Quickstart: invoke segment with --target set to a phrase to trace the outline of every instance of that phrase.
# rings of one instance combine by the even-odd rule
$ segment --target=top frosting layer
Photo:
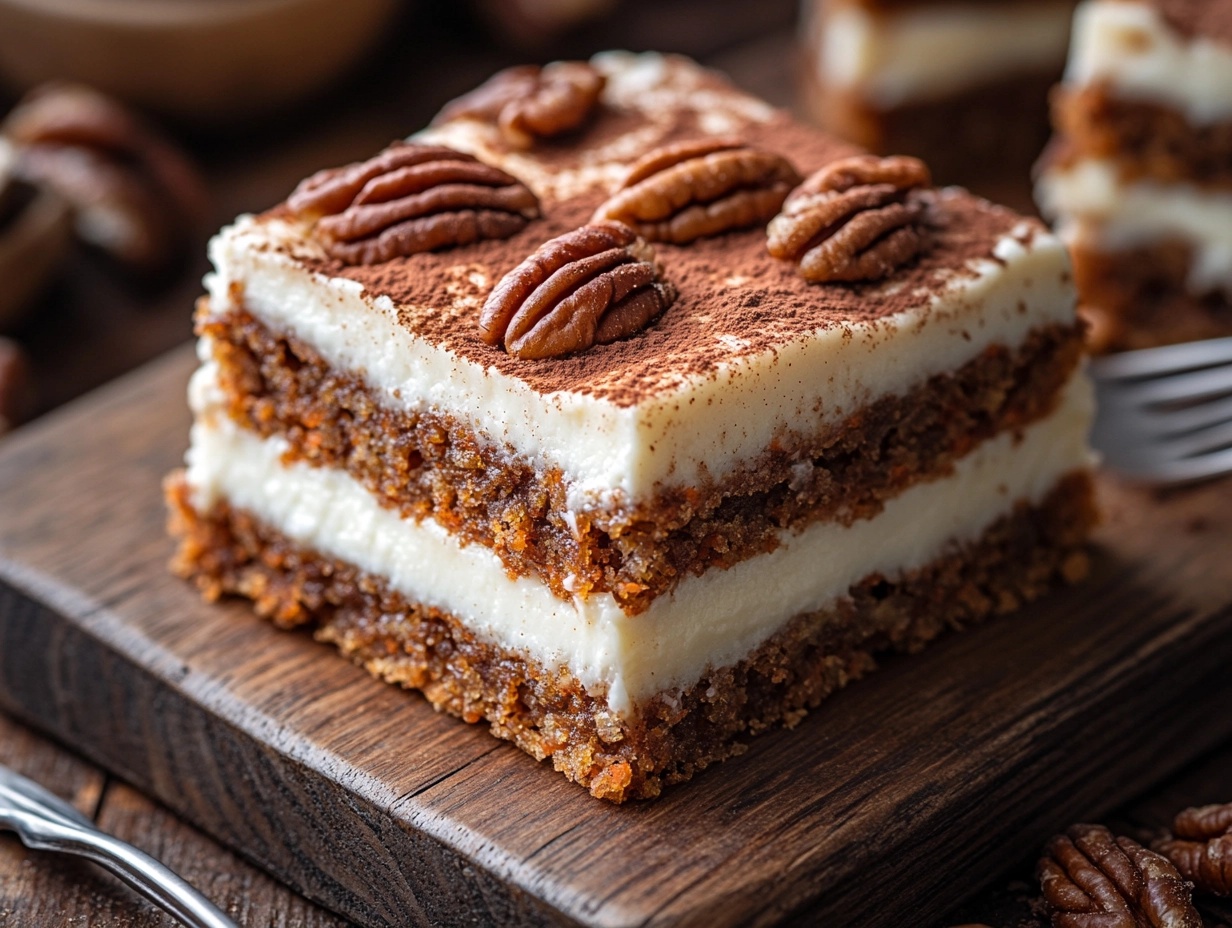
[[[496,440],[561,468],[571,488],[644,498],[658,487],[716,480],[790,433],[814,434],[881,395],[899,393],[970,360],[991,344],[1016,345],[1033,327],[1072,320],[1073,295],[1062,245],[1041,226],[956,189],[935,192],[929,211],[933,244],[919,260],[878,285],[808,285],[790,265],[768,256],[762,227],[678,246],[656,245],[657,254],[681,296],[657,322],[630,339],[561,359],[522,361],[481,340],[476,320],[483,301],[500,277],[544,241],[585,223],[637,156],[664,142],[708,135],[739,135],[748,143],[788,155],[804,175],[853,149],[810,130],[684,59],[621,54],[600,55],[595,62],[609,77],[602,114],[582,134],[523,153],[508,149],[493,126],[467,118],[433,128],[417,137],[474,153],[519,177],[539,195],[546,215],[512,238],[365,266],[347,267],[326,257],[301,221],[281,210],[242,220],[213,242],[212,300],[218,313],[240,292],[248,308],[271,324],[305,338],[332,364],[358,370],[394,404],[435,407],[478,423]]]

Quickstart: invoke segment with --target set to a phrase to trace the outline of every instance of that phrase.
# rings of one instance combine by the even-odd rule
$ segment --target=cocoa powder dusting
[[[809,284],[766,252],[764,228],[734,232],[680,246],[660,244],[657,251],[666,273],[679,289],[678,301],[646,330],[634,337],[561,359],[523,361],[481,341],[475,321],[491,287],[544,242],[583,225],[611,191],[599,186],[562,201],[543,199],[544,217],[512,237],[443,252],[398,258],[381,265],[347,267],[335,261],[306,262],[312,270],[361,282],[370,296],[387,295],[401,306],[400,322],[421,336],[475,362],[522,380],[540,392],[571,391],[602,398],[620,406],[630,406],[680,383],[686,375],[713,375],[725,362],[776,348],[811,330],[875,321],[908,309],[923,307],[946,280],[965,272],[964,263],[976,257],[992,258],[994,243],[1022,218],[957,189],[932,193],[925,220],[935,243],[926,253],[886,281],[873,284]],[[788,154],[803,175],[858,150],[780,115],[766,124],[752,124],[740,133],[748,144]],[[576,145],[579,154],[638,125],[636,115],[606,107]],[[676,124],[663,129],[663,138],[678,138],[684,125],[693,136],[696,115],[685,111]],[[578,160],[554,149],[548,159],[554,168],[569,168]]]

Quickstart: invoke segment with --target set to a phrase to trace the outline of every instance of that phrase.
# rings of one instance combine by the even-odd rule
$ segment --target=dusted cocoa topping
[[[780,724],[790,728],[831,693],[875,669],[874,654],[891,650],[914,651],[946,630],[964,628],[1045,594],[1062,572],[1072,572],[1095,516],[1089,475],[1067,477],[1036,509],[1022,505],[989,528],[980,539],[900,577],[867,576],[830,609],[800,615],[741,662],[713,670],[683,693],[666,693],[641,705],[636,719],[620,719],[610,713],[604,696],[588,694],[566,668],[547,669],[512,651],[479,641],[456,617],[405,599],[382,579],[300,547],[243,512],[221,505],[208,513],[196,512],[180,475],[167,481],[172,531],[181,541],[173,566],[180,575],[193,578],[208,599],[235,593],[253,599],[258,611],[283,627],[311,624],[320,640],[331,642],[379,678],[420,691],[436,707],[474,724],[486,720],[493,735],[510,741],[540,760],[550,757],[555,768],[600,798],[615,802],[656,797],[664,787],[688,780],[707,766],[743,751],[745,738]]]
[[[246,312],[211,318],[203,305],[197,332],[211,338],[230,417],[260,435],[285,437],[290,458],[347,470],[388,507],[410,518],[432,518],[466,541],[492,547],[512,574],[540,576],[560,598],[611,591],[628,612],[639,612],[687,576],[726,567],[777,546],[782,530],[799,530],[817,521],[836,519],[846,524],[878,514],[884,502],[915,483],[948,473],[954,462],[981,441],[1004,430],[1022,428],[1050,413],[1083,353],[1078,326],[1038,329],[1016,352],[994,347],[958,370],[932,378],[907,396],[882,398],[831,427],[781,436],[772,448],[722,481],[695,487],[667,487],[654,499],[623,507],[566,512],[566,488],[558,471],[544,471],[493,437],[475,433],[468,425],[426,411],[410,414],[390,410],[357,376],[330,368],[312,348],[289,335],[272,333]]]
[[[512,148],[525,149],[532,147],[537,138],[550,138],[578,128],[586,121],[598,104],[606,80],[589,63],[573,61],[551,63],[541,68],[533,65],[514,67],[501,71],[475,90],[446,105],[433,124],[465,118],[495,121],[506,141]]]
[[[503,343],[509,354],[528,359],[560,356],[629,337],[658,317],[676,298],[675,288],[663,278],[652,248],[626,226],[615,223],[595,223],[549,241],[503,278],[486,300],[479,322],[482,337],[490,344]]]
[[[926,236],[921,223],[924,205],[909,194],[932,183],[926,166],[917,159],[901,156],[885,158],[869,155],[839,160],[815,172],[789,195],[781,213],[771,221],[767,231],[767,248],[773,256],[798,263],[801,275],[810,282],[876,280],[888,276],[922,250]]]
[[[516,178],[471,156],[448,148],[396,142],[372,159],[341,168],[323,170],[303,181],[286,201],[292,211],[316,219],[315,230],[328,254],[348,264],[380,264],[397,257],[512,236],[540,214],[538,200],[530,190]]]
[[[928,325],[933,297],[957,277],[976,274],[967,265],[975,259],[994,260],[997,241],[1025,223],[1043,233],[1043,226],[959,190],[926,191],[930,248],[896,274],[891,287],[876,283],[817,288],[766,253],[764,227],[735,231],[682,246],[659,242],[655,251],[680,295],[671,310],[638,336],[549,362],[521,360],[486,343],[460,303],[481,306],[498,280],[546,240],[584,226],[608,197],[608,183],[597,170],[602,165],[617,170],[627,156],[619,141],[634,136],[651,149],[702,137],[698,114],[688,109],[670,109],[656,122],[648,112],[620,106],[606,98],[581,142],[516,156],[517,163],[542,165],[545,174],[525,179],[543,197],[544,217],[506,240],[477,242],[463,249],[397,258],[383,264],[350,266],[312,250],[282,247],[309,270],[362,283],[370,300],[386,295],[398,306],[400,324],[424,339],[474,362],[519,379],[539,392],[572,391],[628,407],[675,388],[687,377],[712,375],[734,360],[771,351],[805,332],[867,324],[867,337],[877,339],[876,320],[906,312],[921,313],[921,325]],[[794,122],[787,115],[770,111],[764,120],[739,124],[743,144],[765,151],[790,153],[793,163],[809,173],[833,161],[859,153],[852,146]],[[549,183],[566,171],[578,172],[579,182],[558,197]],[[705,72],[704,92],[711,96],[731,90],[718,77]],[[267,218],[277,220],[286,214],[277,210]]]
[[[686,244],[700,238],[763,223],[776,213],[791,188],[800,181],[798,173],[782,155],[749,147],[733,139],[704,139],[672,144],[652,152],[633,165],[621,189],[596,211],[594,221],[611,220],[625,223],[649,240]]]
[[[977,258],[992,259],[995,240],[1025,220],[957,190],[926,194],[932,247],[894,277],[892,293],[876,282],[818,289],[766,252],[764,229],[733,233],[690,246],[656,245],[656,253],[680,293],[671,311],[637,338],[605,345],[546,364],[518,359],[484,343],[476,326],[461,321],[441,305],[440,293],[450,290],[481,305],[501,274],[518,264],[546,238],[565,233],[587,222],[598,197],[552,207],[545,218],[511,239],[468,249],[467,254],[423,254],[381,265],[353,267],[304,259],[308,268],[361,282],[372,298],[385,294],[399,303],[401,324],[433,343],[519,379],[540,392],[573,391],[629,407],[675,386],[683,376],[713,374],[726,360],[771,350],[801,332],[869,323],[876,338],[876,319],[927,307],[943,282],[966,273],[963,262]],[[476,284],[457,270],[478,266],[495,271],[488,284]],[[741,286],[730,284],[736,274]]]
[[[54,189],[77,212],[77,235],[137,271],[157,274],[174,262],[209,208],[203,180],[184,154],[120,103],[89,88],[69,83],[40,86],[17,105],[5,120],[0,132],[12,142],[17,154],[16,173],[28,181]]]
[[[1173,29],[1190,38],[1202,37],[1226,44],[1232,45],[1232,5],[1223,0],[1145,0],[1148,4],[1156,9]]]

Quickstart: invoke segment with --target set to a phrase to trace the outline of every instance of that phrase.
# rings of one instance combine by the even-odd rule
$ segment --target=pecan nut
[[[631,336],[657,318],[676,298],[675,286],[664,279],[651,247],[626,226],[614,223],[598,223],[582,227],[547,242],[500,281],[486,300],[479,322],[481,337],[491,345],[503,343],[507,351],[518,358],[535,359],[564,355]]]
[[[931,184],[928,168],[917,159],[900,156],[881,158],[869,155],[842,159],[815,172],[788,197],[781,213],[770,222],[767,231],[767,248],[772,256],[798,263],[801,275],[811,282],[877,280],[888,276],[920,252],[926,239],[922,226],[923,206],[910,192]]]
[[[30,411],[33,397],[33,383],[26,355],[18,343],[8,338],[0,337],[0,436],[22,422]]]
[[[1045,902],[1055,928],[1202,928],[1203,922],[1192,902],[1192,889],[1167,859],[1126,837],[1116,837],[1104,826],[1076,825],[1049,841],[1037,868]]]
[[[374,264],[409,255],[491,239],[508,238],[540,215],[539,202],[527,186],[511,175],[472,156],[446,147],[397,142],[367,161],[319,172],[302,181],[286,202],[293,211],[316,220],[315,229],[327,253],[347,264]]]
[[[749,147],[737,140],[717,138],[674,143],[655,150],[634,164],[619,191],[597,209],[592,221],[612,220],[628,225],[646,239],[679,244],[768,221],[778,211],[790,190],[801,180],[794,167],[783,156]]]
[[[1176,816],[1173,827],[1174,837],[1156,845],[1156,849],[1170,859],[1184,877],[1194,883],[1200,890],[1222,896],[1232,895],[1232,804],[1218,804],[1187,809]]]
[[[31,182],[54,190],[74,209],[76,234],[137,271],[160,272],[177,259],[208,212],[208,199],[202,179],[183,153],[120,103],[87,87],[58,84],[35,89],[7,116],[2,131],[17,151],[17,175]]]
[[[464,118],[495,121],[504,139],[511,147],[525,149],[532,147],[536,138],[550,138],[579,128],[595,109],[606,82],[606,78],[587,62],[563,61],[549,64],[541,68],[533,65],[515,67],[499,72],[475,90],[446,105],[433,122],[438,123]]]

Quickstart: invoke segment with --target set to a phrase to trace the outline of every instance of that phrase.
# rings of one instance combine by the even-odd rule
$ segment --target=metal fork
[[[1232,337],[1122,353],[1094,359],[1091,364],[1098,409],[1091,440],[1109,468],[1131,478],[1166,484],[1190,482],[1232,472]]]
[[[91,821],[70,805],[32,781],[0,764],[0,828],[15,831],[26,846],[33,849],[59,851],[84,857],[105,867],[144,896],[191,928],[238,928],[231,920],[175,873],[145,853],[97,829]]]

